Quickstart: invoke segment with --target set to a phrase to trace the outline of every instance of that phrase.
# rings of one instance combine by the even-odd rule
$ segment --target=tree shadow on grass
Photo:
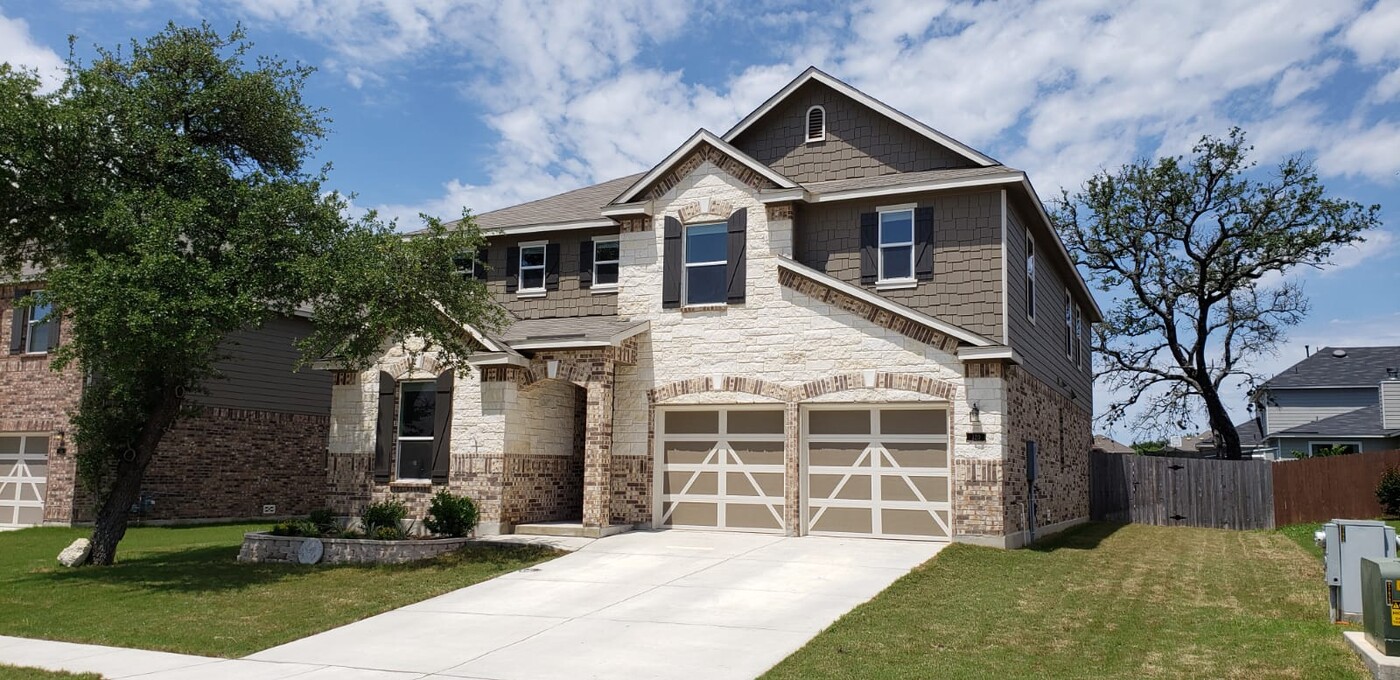
[[[239,547],[223,545],[138,553],[111,566],[48,570],[32,572],[15,579],[14,583],[41,583],[74,586],[89,584],[123,587],[129,589],[203,594],[234,591],[308,576],[321,572],[346,570],[366,572],[377,571],[396,573],[445,570],[470,566],[492,570],[504,570],[557,555],[556,551],[538,546],[474,545],[434,559],[395,565],[300,565],[280,563],[249,564],[236,562]]]
[[[1036,541],[1026,549],[1038,552],[1054,552],[1060,550],[1094,550],[1105,540],[1126,525],[1122,523],[1104,522],[1087,522]]]

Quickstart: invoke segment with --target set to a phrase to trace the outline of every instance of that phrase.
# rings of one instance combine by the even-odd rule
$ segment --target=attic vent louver
[[[1337,349],[1332,352],[1332,355],[1336,358],[1344,358],[1347,356],[1347,352],[1342,349]]]
[[[824,141],[825,137],[825,112],[823,107],[819,106],[813,106],[808,109],[807,116],[806,142]]]

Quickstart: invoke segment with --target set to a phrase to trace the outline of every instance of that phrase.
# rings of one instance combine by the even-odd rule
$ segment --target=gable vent
[[[825,112],[823,107],[819,106],[813,106],[808,109],[807,114],[806,142],[825,141]]]

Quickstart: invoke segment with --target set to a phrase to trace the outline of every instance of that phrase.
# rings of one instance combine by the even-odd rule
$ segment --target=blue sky
[[[1262,165],[1296,153],[1311,158],[1334,194],[1381,205],[1386,226],[1363,245],[1339,254],[1330,269],[1297,273],[1312,301],[1312,312],[1275,357],[1263,358],[1255,368],[1268,374],[1303,358],[1303,346],[1400,344],[1400,49],[1400,1],[1276,0],[1267,3],[1209,0],[1139,3],[1093,0],[1034,3],[712,1],[691,3],[632,0],[504,3],[445,0],[0,0],[0,59],[56,74],[70,33],[77,35],[79,55],[155,32],[169,20],[188,24],[204,19],[224,30],[242,21],[259,51],[317,66],[306,96],[331,112],[333,133],[320,150],[320,160],[334,162],[333,186],[358,195],[355,205],[410,219],[420,211],[452,218],[465,206],[479,212],[638,171],[658,161],[701,126],[721,133],[807,66],[813,64],[1006,163],[1027,171],[1044,197],[1138,156],[1183,153],[1203,133],[1223,134],[1232,124],[1247,129]],[[1235,414],[1244,418],[1243,395],[1234,391]]]

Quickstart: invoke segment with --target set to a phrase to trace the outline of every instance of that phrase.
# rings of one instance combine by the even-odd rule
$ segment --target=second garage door
[[[940,407],[918,406],[861,407],[844,405],[829,407],[812,407],[804,410],[803,445],[807,529],[810,533],[932,539],[948,539],[951,535],[951,507],[947,409]]]
[[[658,448],[658,505],[656,510],[658,526],[780,532],[784,530],[784,410],[734,406],[658,410],[656,427]]]

